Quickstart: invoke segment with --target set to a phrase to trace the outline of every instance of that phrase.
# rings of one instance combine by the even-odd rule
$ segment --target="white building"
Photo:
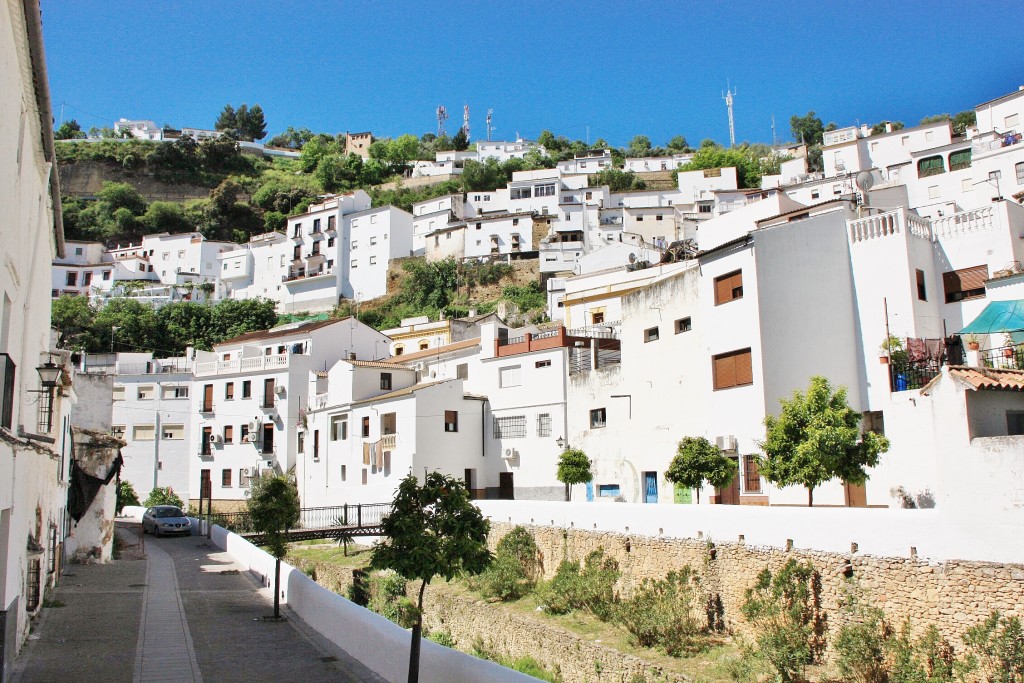
[[[547,156],[547,151],[544,146],[540,145],[535,142],[519,138],[514,141],[498,141],[480,140],[476,142],[477,160],[483,162],[490,158],[496,159],[499,163],[503,163],[513,158],[524,158],[529,151],[536,150],[541,156]]]
[[[0,64],[0,89],[5,95],[0,106],[0,166],[5,170],[0,195],[7,219],[0,221],[3,266],[0,271],[0,462],[0,546],[0,655],[5,678],[11,673],[14,658],[28,634],[30,621],[41,609],[44,590],[54,585],[61,569],[63,544],[71,529],[66,510],[71,446],[68,413],[76,394],[65,373],[53,378],[50,372],[66,364],[66,356],[56,352],[51,343],[49,290],[52,258],[65,256],[60,197],[52,132],[53,126],[39,3],[32,1],[4,4],[0,9]]]
[[[110,431],[127,443],[121,450],[124,461],[121,479],[131,483],[142,500],[156,487],[169,487],[188,501],[190,468],[195,457],[191,435],[192,422],[189,396],[192,378],[192,364],[188,357],[156,359],[149,353],[118,353],[114,369]]]
[[[602,150],[596,149],[575,154],[572,159],[557,162],[556,167],[562,173],[568,175],[581,175],[593,174],[613,167],[613,162],[611,151],[607,149]]]
[[[451,194],[412,204],[413,222],[413,255],[421,255],[425,254],[426,235],[446,227],[451,223],[462,219],[464,215],[465,204],[463,194]]]
[[[644,173],[664,171],[673,171],[680,166],[690,162],[693,158],[693,154],[674,154],[669,156],[625,158],[623,171],[638,173]]]
[[[126,131],[137,139],[156,141],[160,141],[164,139],[164,131],[153,120],[130,120],[122,118],[115,122],[113,127],[116,134],[121,135]]]

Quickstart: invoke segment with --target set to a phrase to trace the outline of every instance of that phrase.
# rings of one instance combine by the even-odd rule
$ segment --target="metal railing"
[[[293,528],[297,530],[340,528],[349,527],[361,528],[368,527],[378,527],[391,508],[391,503],[374,503],[370,504],[347,504],[336,506],[301,508],[299,523]],[[253,530],[251,519],[247,511],[227,513],[213,513],[210,518],[211,522],[234,532],[249,532]]]
[[[985,368],[1000,369],[1024,370],[1024,344],[1018,344],[990,349],[980,352],[979,357],[982,364]]]

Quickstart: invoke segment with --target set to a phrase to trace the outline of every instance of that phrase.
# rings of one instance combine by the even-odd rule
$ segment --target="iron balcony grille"
[[[0,352],[0,388],[3,392],[0,396],[0,427],[10,430],[12,428],[15,386],[16,365],[8,354]]]

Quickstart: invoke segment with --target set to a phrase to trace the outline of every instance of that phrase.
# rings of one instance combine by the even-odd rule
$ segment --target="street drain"
[[[128,587],[135,588],[140,588],[147,587],[147,584],[143,583],[139,584],[129,584]]]
[[[337,661],[337,657],[332,655],[328,655],[330,656],[325,656],[320,658],[320,661],[323,662],[328,663]]]

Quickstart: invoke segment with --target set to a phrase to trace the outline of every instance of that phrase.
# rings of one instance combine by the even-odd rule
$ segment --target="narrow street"
[[[145,559],[129,559],[140,555],[138,547],[125,550],[124,558],[107,565],[69,565],[60,586],[49,598],[50,603],[14,665],[13,680],[25,683],[64,680],[100,680],[129,683],[174,683],[208,681],[302,681],[377,682],[382,680],[285,610],[286,620],[276,622],[264,618],[272,614],[272,593],[232,563],[231,558],[199,537],[157,538],[145,536]],[[126,529],[118,529],[125,539],[130,536]]]

